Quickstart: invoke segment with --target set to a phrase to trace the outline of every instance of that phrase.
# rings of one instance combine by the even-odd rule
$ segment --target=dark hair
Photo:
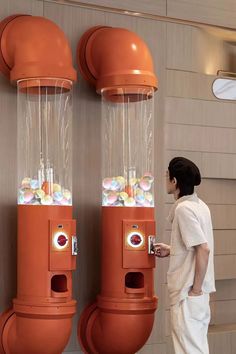
[[[183,197],[181,196],[193,194],[194,190],[194,186],[200,185],[201,181],[201,176],[200,172],[198,168],[192,161],[187,159],[183,157],[174,157],[170,162],[168,167],[170,180],[171,180],[176,177],[177,183],[177,187],[179,188],[180,192],[178,198]]]

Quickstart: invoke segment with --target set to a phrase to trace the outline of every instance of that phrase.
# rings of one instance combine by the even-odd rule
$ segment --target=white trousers
[[[171,317],[171,326],[172,336],[175,352],[175,354],[209,354],[209,350],[207,337],[208,327],[210,319],[209,294],[205,294],[198,296],[189,296],[180,302],[170,307]]]

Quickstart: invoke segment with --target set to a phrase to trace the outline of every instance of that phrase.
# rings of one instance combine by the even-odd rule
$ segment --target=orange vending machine
[[[157,88],[157,81],[153,71],[152,58],[146,45],[136,34],[125,29],[105,27],[95,27],[87,31],[82,37],[78,46],[78,61],[81,73],[84,78],[96,87],[96,91],[102,96],[102,112],[101,116],[102,134],[102,241],[101,291],[95,302],[87,307],[82,313],[78,327],[78,336],[83,352],[91,354],[134,354],[145,344],[151,332],[154,320],[154,314],[157,307],[157,298],[154,294],[154,283],[153,270],[155,266],[155,257],[152,250],[152,244],[155,239],[154,200],[154,115],[153,103],[154,92]]]
[[[65,35],[54,23],[44,18],[20,15],[8,17],[0,23],[1,42],[0,63],[0,71],[8,76],[11,82],[17,84],[17,147],[18,175],[17,179],[18,199],[17,264],[17,295],[13,302],[13,307],[0,316],[0,354],[62,354],[70,336],[73,315],[76,310],[76,302],[72,298],[72,271],[75,267],[77,248],[75,222],[72,218],[72,149],[71,142],[72,108],[72,84],[76,77],[72,63],[71,52]]]

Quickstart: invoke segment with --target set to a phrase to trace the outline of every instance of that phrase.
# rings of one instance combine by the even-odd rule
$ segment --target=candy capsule
[[[63,197],[68,200],[72,199],[71,198],[71,192],[68,190],[66,188],[63,192]]]
[[[145,192],[144,195],[145,195],[145,199],[150,202],[154,201],[153,200],[153,195],[149,192]]]
[[[54,200],[59,202],[63,199],[63,195],[62,195],[61,191],[57,191],[53,193],[53,198]]]
[[[137,184],[137,178],[131,178],[129,182],[130,185],[133,186],[136,184]]]
[[[53,190],[54,194],[56,192],[61,192],[61,185],[59,184],[53,184]]]
[[[120,185],[118,181],[116,179],[112,179],[112,184],[111,182],[110,189],[113,191],[118,191],[120,189]]]
[[[61,206],[62,205],[70,205],[70,201],[68,199],[64,198],[60,201]]]
[[[23,179],[21,184],[23,188],[30,188],[30,186],[31,178],[27,177],[26,177]]]
[[[33,194],[32,191],[28,190],[29,191],[25,191],[23,195],[24,201],[25,203],[29,203],[33,200],[34,196],[34,192]]]
[[[142,178],[139,183],[140,188],[144,191],[149,191],[151,188],[151,183],[146,179]]]
[[[103,190],[103,195],[105,198],[109,195],[110,191],[111,190]]]
[[[128,194],[125,192],[120,192],[119,195],[119,199],[123,201],[124,201],[128,198]]]
[[[18,197],[18,204],[25,204],[24,197],[23,193],[22,195],[21,193]]]
[[[145,201],[145,197],[144,194],[137,194],[135,197],[136,202],[142,205],[143,205]]]
[[[117,194],[118,193],[112,192],[111,191],[107,197],[107,203],[110,205],[114,204],[117,200],[118,197]]]
[[[37,179],[33,179],[30,181],[30,185],[32,189],[36,189],[39,188],[39,183]]]
[[[116,179],[120,185],[125,185],[125,178],[122,176],[117,176]]]
[[[151,173],[147,172],[146,172],[143,177],[144,179],[148,179],[150,183],[153,183],[154,179],[154,178]]]
[[[103,188],[109,190],[111,186],[112,182],[112,178],[105,178],[103,181],[102,186],[103,184]]]
[[[45,192],[41,189],[37,189],[35,192],[35,197],[41,199],[45,196]]]
[[[143,205],[145,207],[151,207],[151,203],[147,200],[146,199]]]
[[[41,200],[41,204],[44,205],[52,205],[53,203],[53,198],[49,195],[45,195]]]
[[[128,198],[124,201],[124,205],[128,207],[136,206],[135,205],[136,203],[134,198],[130,197]]]

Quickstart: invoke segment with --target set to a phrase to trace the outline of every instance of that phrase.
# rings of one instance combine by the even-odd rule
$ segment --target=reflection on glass
[[[224,100],[236,100],[236,79],[223,78],[219,78],[214,81],[212,86],[213,94],[214,94],[216,98]]]

